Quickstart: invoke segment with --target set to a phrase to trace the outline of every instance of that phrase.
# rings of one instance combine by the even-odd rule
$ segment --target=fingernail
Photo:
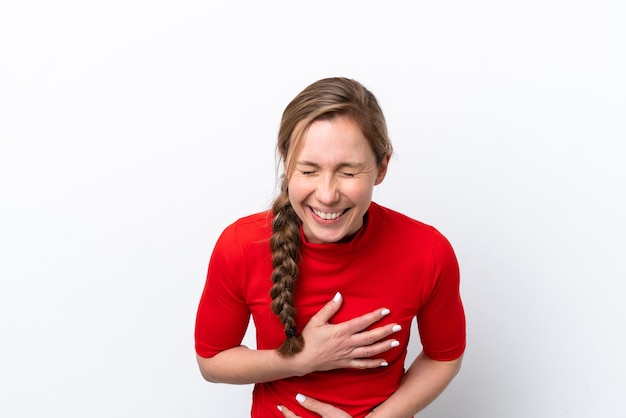
[[[403,328],[399,325],[394,325],[392,328],[393,333],[394,332],[397,332],[401,330]]]
[[[398,347],[400,345],[399,341],[395,340],[391,342],[391,347]]]
[[[380,366],[383,367],[387,367],[388,365],[389,364],[385,361],[381,362]]]
[[[386,316],[386,315],[390,314],[390,310],[385,308],[385,309],[382,310],[381,313],[382,316]]]
[[[283,410],[282,406],[278,405],[277,404],[277,408],[281,413]]]
[[[296,400],[300,403],[304,403],[306,400],[306,396],[299,393],[296,396]]]
[[[338,302],[341,300],[342,296],[340,292],[337,292],[334,297],[333,300],[333,301],[337,303]]]

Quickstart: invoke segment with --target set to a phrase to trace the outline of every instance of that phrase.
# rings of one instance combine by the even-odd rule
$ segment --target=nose
[[[319,202],[326,205],[331,205],[339,200],[339,196],[340,194],[338,188],[337,180],[335,175],[320,175],[316,190],[316,197]]]

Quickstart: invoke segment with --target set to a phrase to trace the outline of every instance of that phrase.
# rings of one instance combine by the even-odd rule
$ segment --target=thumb
[[[343,298],[340,292],[337,292],[331,301],[330,301],[311,318],[311,322],[315,321],[319,324],[324,324],[328,323],[333,316],[337,313],[343,302]]]

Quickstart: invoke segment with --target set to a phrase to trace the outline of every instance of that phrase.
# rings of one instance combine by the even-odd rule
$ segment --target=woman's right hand
[[[339,293],[312,317],[301,333],[305,341],[304,349],[296,355],[304,375],[316,371],[324,371],[342,368],[367,369],[387,366],[385,359],[379,355],[400,344],[396,339],[384,339],[402,328],[396,324],[390,324],[364,331],[370,326],[390,313],[388,309],[381,308],[353,319],[337,324],[329,323],[330,319],[337,313],[343,301],[342,295]]]

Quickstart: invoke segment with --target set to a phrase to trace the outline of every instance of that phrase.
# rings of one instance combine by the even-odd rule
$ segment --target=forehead
[[[304,133],[300,150],[297,160],[299,161],[312,159],[317,160],[345,162],[354,160],[358,162],[362,162],[375,157],[368,140],[364,135],[358,124],[349,118],[345,117],[337,117],[332,119],[326,119],[314,121]]]

